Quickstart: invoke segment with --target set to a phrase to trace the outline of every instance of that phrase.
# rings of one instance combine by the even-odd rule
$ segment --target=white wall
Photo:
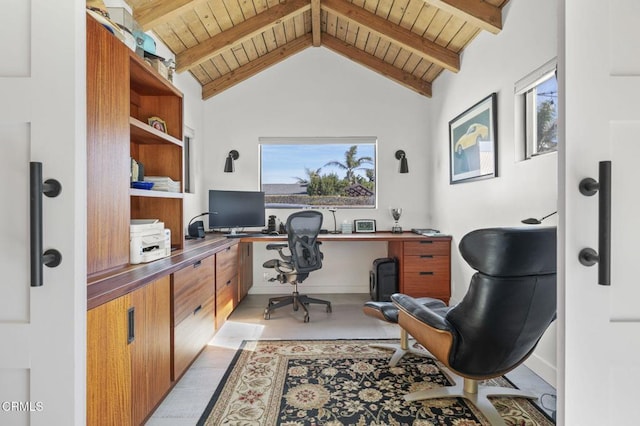
[[[391,205],[405,208],[400,224],[407,228],[427,225],[427,212],[430,207],[427,148],[427,107],[429,100],[347,59],[323,48],[310,48],[221,93],[205,102],[206,132],[205,163],[205,189],[259,190],[259,137],[374,136],[378,137],[378,208],[353,211],[339,210],[337,214],[338,224],[345,220],[368,218],[375,219],[379,229],[389,230],[393,221],[388,210]],[[368,292],[368,273],[373,259],[387,255],[385,243],[335,244],[324,245],[325,267],[310,276],[304,284],[304,291],[310,293],[343,292]],[[264,282],[262,262],[269,258],[257,243],[255,249],[253,293],[287,292],[291,289]],[[223,173],[224,160],[230,149],[237,149],[241,156],[235,163],[236,173]],[[393,156],[397,148],[407,151],[410,174],[398,174],[399,163]],[[283,222],[291,210],[270,210],[266,214],[274,214]],[[332,214],[325,210],[325,227],[333,228]],[[339,266],[329,267],[335,261]]]
[[[473,229],[495,226],[518,226],[523,218],[543,216],[557,210],[557,153],[549,154],[525,161],[518,159],[520,151],[518,144],[523,143],[517,132],[513,84],[557,55],[556,0],[510,2],[504,10],[504,30],[497,36],[482,32],[463,53],[461,71],[457,76],[446,72],[436,80],[433,89],[434,96],[429,104],[429,133],[430,149],[428,154],[431,161],[427,180],[434,202],[429,206],[434,225],[453,235],[452,264],[452,303],[458,301],[466,292],[473,272],[460,257],[457,247],[461,237]],[[498,177],[493,179],[449,185],[448,121],[493,92],[497,92],[498,128]],[[553,325],[547,332],[528,365],[549,382],[556,384],[556,331]],[[544,224],[554,225],[556,216],[552,216]]]

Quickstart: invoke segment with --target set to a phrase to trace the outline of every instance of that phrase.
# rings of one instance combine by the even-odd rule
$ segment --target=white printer
[[[145,263],[170,256],[171,252],[171,238],[170,229],[165,229],[164,224],[157,219],[132,219],[130,225],[130,263],[133,264]]]

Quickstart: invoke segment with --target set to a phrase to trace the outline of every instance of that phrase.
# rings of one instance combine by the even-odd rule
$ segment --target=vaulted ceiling
[[[432,95],[432,83],[443,72],[459,72],[461,65],[461,53],[482,30],[497,34],[502,30],[502,9],[509,0],[127,0],[139,25],[145,30],[151,30],[176,54],[176,72],[188,71],[202,84],[202,98],[207,99],[306,48],[323,46],[428,97]]]

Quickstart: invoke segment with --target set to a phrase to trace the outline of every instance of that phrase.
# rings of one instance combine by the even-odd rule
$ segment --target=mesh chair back
[[[300,274],[304,274],[322,268],[322,254],[319,249],[319,244],[317,238],[321,228],[323,220],[323,216],[321,212],[310,210],[292,213],[287,220],[286,227],[288,235],[288,244],[291,252],[292,260],[295,270]],[[298,276],[300,282],[302,277]]]

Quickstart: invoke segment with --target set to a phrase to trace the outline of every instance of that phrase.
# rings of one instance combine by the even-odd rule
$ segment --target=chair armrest
[[[412,297],[404,294],[397,293],[392,295],[391,298],[395,306],[397,307],[408,315],[429,326],[438,330],[454,333],[455,331],[451,324],[446,320],[445,316],[449,309],[448,307],[443,306],[432,309],[421,304],[419,301]]]
[[[270,243],[266,245],[266,249],[269,250],[280,250],[288,247],[288,244],[286,243]]]

